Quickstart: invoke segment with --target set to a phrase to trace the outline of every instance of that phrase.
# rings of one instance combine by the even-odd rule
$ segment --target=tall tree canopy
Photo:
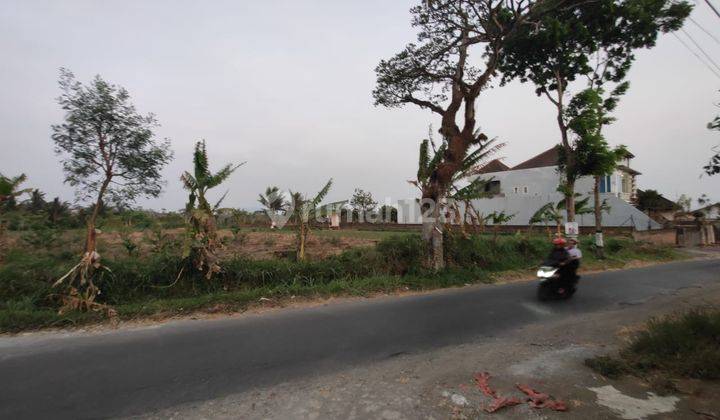
[[[545,14],[535,27],[522,26],[508,43],[500,65],[504,82],[516,79],[534,84],[536,94],[545,96],[556,109],[556,118],[560,133],[560,144],[564,160],[564,190],[567,203],[568,220],[574,220],[575,213],[574,196],[574,184],[577,177],[581,175],[576,148],[570,133],[570,117],[567,113],[568,102],[572,97],[570,84],[579,77],[587,77],[590,89],[597,89],[608,83],[617,84],[603,105],[612,108],[628,86],[623,82],[635,57],[635,50],[653,46],[659,33],[678,30],[692,9],[687,2],[670,0],[597,0],[578,4],[571,8],[561,8],[552,14]]]
[[[86,309],[92,307],[98,290],[91,281],[93,267],[99,267],[99,255],[96,250],[96,219],[104,200],[118,203],[131,202],[141,196],[157,197],[163,187],[160,171],[172,158],[168,140],[158,141],[153,130],[158,126],[153,114],[141,115],[130,101],[129,93],[124,88],[108,83],[97,75],[87,86],[80,83],[69,70],[61,69],[59,83],[62,93],[57,102],[65,112],[63,123],[52,126],[52,139],[55,145],[55,152],[61,157],[66,182],[75,187],[78,200],[94,198],[93,212],[87,220],[87,233],[84,256],[80,264],[57,282],[58,286],[65,278],[70,278],[70,299],[66,300],[66,306]],[[78,287],[82,286],[86,289],[79,291],[73,285],[73,280],[79,277]]]
[[[66,182],[75,187],[79,199],[106,197],[105,201],[122,203],[132,201],[141,196],[158,197],[164,184],[160,172],[172,158],[168,139],[158,141],[153,130],[159,125],[154,114],[141,115],[130,101],[130,96],[127,90],[107,82],[98,75],[88,85],[82,85],[68,69],[62,69],[59,82],[62,92],[57,101],[65,112],[64,123],[52,125],[52,136],[57,154],[61,156]]]
[[[390,59],[382,60],[376,68],[377,84],[373,94],[376,106],[397,107],[412,104],[431,111],[442,119],[439,132],[448,143],[422,192],[423,199],[437,202],[445,196],[455,174],[460,171],[469,147],[488,139],[485,134],[476,134],[476,101],[483,90],[487,89],[496,72],[509,39],[524,26],[531,28],[543,14],[574,3],[570,0],[425,0],[411,9],[412,25],[418,30],[417,43],[411,43]],[[435,218],[424,221],[426,232],[440,229]],[[442,235],[424,235],[426,242],[441,241]],[[444,265],[440,258],[432,258],[434,267],[438,268]],[[441,249],[441,244],[432,244],[428,249]]]

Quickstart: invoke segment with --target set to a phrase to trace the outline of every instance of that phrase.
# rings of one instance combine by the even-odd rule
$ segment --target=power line
[[[685,34],[701,53],[706,57],[708,61],[714,65],[719,71],[720,69],[720,65],[717,64],[712,58],[694,39],[684,28],[679,29]]]
[[[709,0],[705,0],[705,1],[707,4],[714,12],[718,17],[719,19],[720,17],[720,13],[712,4]]]
[[[691,22],[693,23],[717,43],[720,44],[720,39],[719,39],[710,32],[691,17],[688,17]]]
[[[712,67],[705,62],[695,51],[690,48],[688,44],[683,41],[675,32],[672,32],[672,35],[690,52],[703,64],[719,79],[720,79],[720,73],[719,73]]]

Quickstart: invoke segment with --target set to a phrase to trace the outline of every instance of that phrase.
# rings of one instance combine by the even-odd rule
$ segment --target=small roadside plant
[[[588,367],[610,378],[615,378],[628,374],[651,380],[656,383],[668,383],[674,378],[680,377],[713,380],[720,379],[720,309],[696,309],[686,312],[652,319],[646,324],[646,328],[640,332],[615,356],[600,356],[584,361]],[[665,379],[657,382],[658,376]]]
[[[129,256],[132,257],[137,256],[139,249],[139,245],[132,239],[131,232],[124,230],[123,229],[120,233],[121,242],[123,247]]]
[[[499,212],[495,211],[485,216],[484,223],[491,222],[493,226],[493,241],[497,243],[497,238],[500,226],[507,223],[514,218],[515,214],[508,214],[503,211]]]
[[[306,248],[307,240],[310,230],[310,218],[315,216],[320,203],[328,193],[332,185],[332,179],[330,179],[322,189],[311,199],[298,192],[290,192],[291,197],[292,215],[292,219],[294,222],[297,230],[296,251],[296,260],[303,261],[306,257]]]

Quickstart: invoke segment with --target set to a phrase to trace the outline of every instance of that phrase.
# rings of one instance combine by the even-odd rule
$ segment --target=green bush
[[[480,235],[473,235],[466,237],[459,235],[446,235],[445,250],[447,261],[454,266],[481,268],[493,271],[527,268],[539,264],[546,255],[550,248],[546,241],[541,237],[527,237],[518,235],[501,237],[496,241],[491,237]]]
[[[29,253],[14,249],[7,254],[3,263],[0,267],[0,302],[20,301],[27,299],[35,305],[41,307],[50,306],[51,304],[48,298],[53,292],[51,285],[74,265],[75,260],[61,260],[65,254],[52,255],[46,252],[37,251]]]
[[[600,356],[586,361],[586,365],[607,376],[618,376],[624,373],[629,373],[641,376],[657,372],[667,375],[705,379],[720,379],[720,310],[694,310],[681,314],[650,320],[645,330],[634,337],[629,345],[619,353],[619,357]]]
[[[421,271],[425,245],[422,241],[420,235],[394,235],[383,239],[377,244],[376,248],[384,267],[388,274],[399,275],[404,275],[412,273],[417,273]]]

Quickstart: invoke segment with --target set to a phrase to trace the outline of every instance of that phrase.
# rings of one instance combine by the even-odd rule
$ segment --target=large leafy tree
[[[422,200],[437,202],[445,197],[456,173],[460,171],[469,148],[487,139],[485,135],[476,133],[476,102],[481,93],[488,88],[496,73],[509,39],[524,26],[532,28],[542,14],[574,3],[569,0],[425,0],[411,9],[412,25],[418,30],[417,43],[411,43],[390,59],[382,60],[376,68],[377,84],[373,93],[375,104],[388,107],[399,107],[410,104],[429,110],[438,116],[441,121],[439,132],[448,143],[422,191]],[[427,248],[432,252],[442,250],[442,235],[434,221],[430,218],[423,221],[423,239],[431,245]],[[443,266],[442,255],[431,255],[432,264],[436,269]],[[437,212],[432,219],[439,218]]]
[[[571,135],[570,118],[567,113],[568,100],[574,96],[571,91],[571,83],[580,77],[589,75],[591,88],[600,87],[609,82],[617,83],[614,97],[620,95],[628,88],[622,82],[631,66],[637,49],[653,46],[659,33],[679,29],[692,8],[685,1],[663,0],[597,0],[578,4],[572,8],[562,8],[551,14],[545,14],[535,27],[521,27],[508,44],[500,66],[505,82],[516,78],[534,84],[536,94],[546,97],[556,112],[555,118],[560,132],[560,146],[564,159],[564,188],[568,221],[575,221],[574,189],[576,180],[580,174],[576,145]]]
[[[568,125],[574,136],[574,176],[592,176],[594,181],[593,191],[594,214],[596,231],[595,238],[595,251],[597,257],[603,258],[602,208],[604,204],[600,198],[600,186],[601,178],[612,173],[617,166],[618,161],[628,155],[627,149],[622,145],[612,148],[607,143],[602,133],[603,126],[611,123],[615,119],[609,116],[616,106],[621,95],[625,93],[628,86],[627,82],[620,83],[607,97],[603,97],[604,91],[603,87],[595,84],[595,80],[599,79],[596,74],[590,78],[589,87],[573,97],[567,109],[568,119]],[[559,167],[568,174],[567,162],[568,154],[561,148]],[[575,214],[578,214],[577,205],[573,200]]]
[[[217,228],[214,211],[218,209],[225,196],[221,197],[215,205],[211,205],[207,196],[209,190],[218,186],[228,179],[233,172],[245,162],[237,165],[227,164],[215,173],[211,172],[209,165],[206,144],[204,140],[196,142],[193,158],[193,173],[186,171],[181,176],[182,185],[189,193],[188,201],[186,205],[186,214],[189,225],[186,234],[186,238],[183,253],[183,258],[190,263],[191,267],[200,272],[204,273],[206,280],[210,278],[221,269],[216,252],[219,245],[217,238]]]
[[[58,284],[68,277],[71,295],[76,297],[65,301],[66,307],[89,308],[98,291],[92,282],[92,270],[100,267],[100,256],[96,248],[96,220],[104,200],[117,203],[130,202],[141,196],[156,197],[160,194],[163,184],[160,171],[172,158],[168,140],[158,140],[154,132],[158,124],[153,114],[141,115],[131,102],[129,93],[124,88],[108,83],[97,75],[90,83],[83,85],[69,70],[61,69],[59,84],[62,92],[58,102],[65,113],[63,122],[52,126],[52,137],[56,152],[61,158],[66,182],[76,188],[76,195],[79,200],[93,199],[94,203],[92,212],[87,219],[87,231],[84,253],[80,264],[59,280]],[[76,286],[85,289],[79,291]]]
[[[368,220],[368,215],[376,209],[378,202],[373,197],[371,192],[364,190],[360,188],[356,188],[349,202],[357,216],[358,221],[362,222]]]

